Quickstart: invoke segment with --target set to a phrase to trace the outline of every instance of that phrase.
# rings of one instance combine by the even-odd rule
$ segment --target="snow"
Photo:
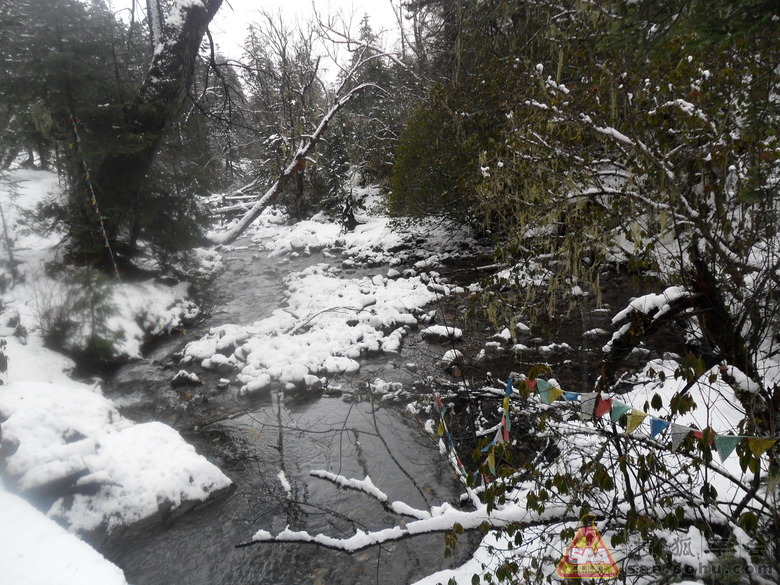
[[[616,324],[627,318],[631,311],[636,311],[648,315],[656,311],[654,318],[657,319],[670,309],[669,304],[687,297],[691,294],[683,288],[678,286],[667,287],[661,294],[653,293],[645,295],[631,301],[627,307],[615,315],[612,320],[612,324]]]
[[[721,379],[719,370],[716,366],[701,376],[701,380],[708,381],[714,376],[714,382],[693,384],[687,392],[698,407],[686,413],[676,415],[672,422],[702,429],[710,427],[721,435],[736,430],[746,415],[734,393],[734,389]],[[640,405],[651,402],[656,393],[662,400],[663,406],[657,410],[652,408],[644,410],[657,417],[666,416],[671,412],[669,406],[672,397],[683,390],[688,385],[684,377],[675,380],[675,372],[680,364],[675,360],[658,360],[649,361],[643,369],[644,372],[653,371],[657,373],[655,376],[639,375],[635,377],[633,389],[628,393],[620,397],[621,401],[631,404]],[[662,382],[659,376],[662,373],[665,378]]]
[[[292,497],[292,487],[284,471],[282,469],[277,475],[283,490],[284,490],[288,497]]]
[[[19,313],[22,327],[40,337],[55,317],[67,318],[73,324],[64,343],[65,348],[73,351],[84,347],[95,329],[87,309],[83,307],[85,285],[89,283],[88,292],[109,315],[104,336],[112,338],[115,355],[129,359],[141,357],[141,347],[147,335],[162,335],[176,327],[183,327],[198,315],[198,309],[187,297],[187,284],[167,285],[151,280],[131,283],[115,282],[85,270],[72,270],[63,280],[51,277],[45,268],[47,263],[58,260],[58,246],[63,234],[53,229],[42,235],[33,230],[28,218],[30,212],[60,191],[56,175],[45,171],[15,170],[0,178],[0,203],[3,207],[10,238],[14,243],[14,257],[20,263],[19,276],[12,289],[1,297],[5,310]],[[213,253],[200,250],[195,254],[206,261],[202,270],[219,267]]]
[[[252,245],[270,257],[292,257],[320,252],[331,256],[338,254],[345,258],[341,268],[330,263],[317,264],[285,276],[284,309],[278,309],[269,317],[248,325],[230,324],[212,328],[202,337],[189,343],[184,354],[208,367],[220,360],[236,364],[242,393],[259,392],[277,385],[286,388],[313,387],[306,381],[341,374],[351,374],[359,371],[361,357],[378,353],[393,354],[398,353],[407,334],[430,319],[423,309],[441,296],[450,295],[455,288],[439,280],[434,268],[453,257],[451,251],[474,242],[466,233],[453,231],[426,221],[407,234],[391,229],[389,219],[377,210],[377,192],[373,189],[355,189],[359,196],[366,199],[369,211],[356,216],[360,223],[353,231],[344,233],[341,227],[321,214],[289,226],[289,217],[277,207],[266,208],[249,230]],[[457,340],[463,335],[459,329],[434,326],[423,330],[423,335],[440,333]],[[385,265],[374,274],[350,277],[344,270],[367,265]],[[386,266],[412,261],[421,255],[425,258],[416,262],[414,270],[402,273]]]
[[[44,265],[55,258],[60,234],[52,233],[45,238],[30,231],[6,181],[0,185],[0,196],[26,279],[19,279],[2,299],[6,312],[0,315],[10,366],[0,392],[0,413],[9,488],[22,492],[54,485],[67,485],[70,497],[52,497],[46,516],[1,488],[0,534],[8,541],[8,517],[28,525],[32,542],[46,542],[45,527],[55,519],[75,533],[111,530],[203,501],[230,486],[230,479],[201,456],[172,429],[158,422],[135,424],[125,419],[95,384],[76,383],[68,377],[73,362],[43,347],[41,315],[50,308],[68,311],[67,300],[82,290],[85,275],[75,272],[72,286],[46,275]],[[397,353],[409,331],[432,321],[433,313],[424,308],[432,302],[459,289],[442,281],[434,269],[456,256],[452,251],[474,244],[468,235],[426,221],[404,234],[393,230],[387,217],[372,212],[358,215],[359,225],[349,234],[323,216],[290,226],[283,212],[268,208],[251,230],[252,245],[274,257],[341,254],[344,269],[320,263],[285,278],[286,306],[268,318],[248,325],[222,325],[188,344],[182,364],[217,371],[226,378],[237,375],[245,392],[259,391],[275,384],[285,387],[318,387],[327,375],[358,372],[361,357],[379,352]],[[150,281],[133,284],[109,280],[100,284],[100,296],[110,315],[106,322],[118,355],[130,359],[140,356],[142,343],[148,335],[164,335],[182,329],[197,316],[198,309],[188,298],[185,284],[170,286]],[[77,545],[90,553],[71,554],[75,571],[86,576],[83,582],[124,583],[121,572],[73,536],[60,529],[62,544],[52,545],[63,552]],[[12,173],[25,206],[33,205],[60,189],[50,173],[20,171]],[[39,577],[31,553],[36,547],[21,539],[3,545],[1,554],[15,558],[7,565],[33,582]],[[390,509],[419,521],[438,516],[441,523],[453,511],[446,506],[435,511],[418,510],[402,502],[389,502]],[[220,268],[222,258],[212,250],[196,250],[203,276]],[[392,399],[404,390],[399,385],[374,379],[369,388],[383,399]],[[71,334],[65,345],[74,351],[83,347],[92,331],[84,326]],[[383,493],[366,478],[351,486],[379,498]],[[383,264],[383,273],[348,275],[346,269]],[[197,384],[198,373],[181,369],[180,380]],[[288,497],[294,489],[283,471],[277,477]],[[376,192],[364,191],[369,208],[376,207]],[[18,312],[21,328],[5,327]],[[173,9],[179,13],[193,2],[178,2]],[[406,262],[415,266],[402,272],[393,268]],[[446,335],[462,336],[461,331],[445,327]],[[88,321],[76,316],[78,325]]]
[[[450,349],[442,356],[441,361],[442,363],[447,365],[451,364],[456,363],[463,360],[464,356],[462,352],[456,349]]]
[[[614,332],[610,341],[602,348],[605,353],[611,351],[613,344],[625,335],[633,325],[629,319],[631,313],[636,312],[652,316],[653,321],[658,319],[671,310],[671,304],[682,299],[689,297],[691,293],[680,286],[667,287],[662,293],[651,293],[632,300],[627,307],[616,314],[611,321],[613,325],[621,324],[620,328]]]
[[[598,132],[612,137],[619,141],[631,146],[635,145],[634,141],[628,137],[617,130],[611,127],[602,127],[594,126],[594,129]]]
[[[15,585],[40,585],[45,584],[68,585],[83,585],[89,583],[104,585],[127,585],[123,572],[88,545],[42,514],[21,498],[5,491],[0,487],[0,566],[2,570],[2,582]]]
[[[462,338],[463,332],[461,329],[454,327],[450,327],[439,325],[428,327],[422,330],[421,333],[424,337],[428,336],[436,338],[458,340]]]
[[[18,447],[7,458],[6,471],[15,487],[23,492],[49,484],[64,481],[76,486],[97,488],[57,499],[49,511],[49,516],[58,519],[72,531],[89,532],[102,527],[109,531],[150,517],[159,512],[177,508],[186,502],[200,502],[231,484],[229,478],[196,452],[175,430],[159,422],[135,424],[122,417],[111,402],[99,394],[84,388],[60,386],[48,383],[16,381],[5,387],[0,394],[0,415],[4,441]]]
[[[46,517],[0,487],[0,561],[21,584],[52,581],[38,576],[33,542],[46,542],[50,530],[58,531],[51,563],[74,561],[76,571],[90,576],[81,582],[125,583],[120,571],[92,551],[57,554],[85,544],[50,524],[54,517],[77,533],[112,529],[205,499],[229,486],[230,480],[187,445],[173,429],[159,423],[133,424],[122,417],[96,386],[72,382],[65,373],[73,364],[43,348],[34,313],[24,302],[21,284],[3,301],[19,313],[30,336],[8,338],[9,384],[0,388],[0,412],[4,442],[16,450],[7,457],[10,488],[29,490],[58,481],[69,482],[75,495],[55,500]],[[464,333],[455,327],[432,325],[428,304],[460,290],[441,279],[436,267],[454,256],[440,247],[446,239],[455,247],[469,239],[428,223],[412,236],[393,232],[383,214],[364,213],[356,230],[348,233],[322,215],[290,226],[288,217],[276,208],[267,208],[250,230],[251,245],[271,257],[283,258],[314,255],[344,258],[341,265],[317,263],[284,279],[284,308],[255,323],[215,326],[185,346],[183,364],[219,372],[223,382],[239,381],[244,394],[273,388],[317,388],[331,375],[359,372],[363,356],[398,352],[412,329],[421,328],[422,336],[457,342]],[[370,532],[359,531],[341,538],[286,529],[275,535],[260,529],[253,537],[255,541],[309,542],[353,552],[400,538],[451,528],[455,524],[475,530],[488,520],[494,528],[538,521],[541,526],[524,528],[524,544],[516,546],[497,533],[487,533],[471,562],[420,580],[420,585],[444,582],[471,583],[473,574],[493,573],[507,557],[528,569],[535,558],[547,575],[568,544],[557,535],[562,528],[576,528],[577,520],[543,523],[569,514],[565,497],[540,514],[526,508],[524,490],[534,488],[519,481],[517,490],[495,509],[488,509],[471,489],[466,490],[475,508],[462,510],[446,503],[423,510],[390,499],[368,476],[358,480],[315,469],[312,475],[374,498],[396,514],[412,517],[412,521]],[[167,287],[153,283],[119,284],[110,286],[110,301],[117,309],[110,326],[125,337],[119,344],[125,356],[139,355],[141,339],[149,332],[163,334],[193,318],[198,309],[188,302],[184,286]],[[698,407],[673,419],[675,423],[725,434],[737,431],[744,416],[734,389],[756,392],[756,384],[735,367],[705,371],[702,382],[686,389]],[[670,416],[669,402],[687,383],[673,375],[681,364],[671,356],[647,362],[641,373],[624,379],[630,389],[618,399],[661,417]],[[591,422],[580,422],[574,413],[562,414],[560,422],[551,417],[548,430],[571,455],[566,466],[598,456],[607,460],[616,455]],[[679,287],[635,299],[612,320],[619,329],[613,341],[627,330],[623,323],[636,311],[656,319],[690,293]],[[742,477],[737,457],[713,465],[724,474],[710,479],[722,500],[737,501],[745,494],[728,476]],[[519,286],[545,284],[544,272],[531,273],[508,269],[501,275]],[[51,244],[32,237],[24,268],[49,257]],[[371,392],[389,400],[404,390],[398,385],[374,378],[367,383]],[[693,564],[711,560],[702,548],[675,552],[674,561]],[[438,420],[428,420],[424,426],[457,469],[456,457],[437,433]],[[686,532],[656,531],[670,545],[683,534],[697,543],[705,541],[692,527]],[[214,251],[200,250],[205,270],[217,270],[222,261]],[[551,343],[536,348],[545,355],[573,349],[564,343]],[[293,486],[283,469],[276,477],[288,498],[293,497]],[[658,455],[673,468],[680,468],[679,454],[663,451]],[[509,326],[494,335],[501,347],[513,341]],[[26,529],[18,540],[10,534],[8,517]],[[623,142],[630,140],[612,128],[595,128]],[[446,351],[442,364],[463,358],[461,351]],[[539,411],[572,407],[562,403],[537,405]],[[632,436],[649,440],[646,422]],[[182,379],[198,381],[197,373],[181,370]],[[516,332],[528,335],[530,327],[514,321]],[[583,334],[588,337],[608,334],[597,327]],[[646,407],[657,395],[662,402],[658,410]],[[409,412],[429,412],[420,404],[408,406]],[[571,287],[572,295],[584,294],[578,286]],[[499,428],[479,430],[486,437]],[[14,237],[26,237],[20,226]],[[713,508],[711,520],[720,520]]]
[[[93,283],[90,292],[107,310],[107,328],[115,339],[115,355],[129,359],[140,357],[142,344],[148,335],[164,334],[196,317],[198,309],[187,297],[186,284],[168,286],[153,281],[125,283],[108,279],[100,283],[94,274],[80,270],[66,271],[65,278],[51,276],[44,268],[48,262],[59,262],[61,233],[49,229],[44,235],[31,228],[30,211],[61,191],[55,174],[42,171],[15,170],[0,175],[0,200],[18,268],[16,279],[9,273],[0,302],[0,339],[6,343],[7,371],[0,375],[0,454],[5,461],[4,482],[0,481],[0,581],[19,585],[99,583],[109,585],[126,583],[122,572],[71,532],[107,531],[204,500],[232,485],[229,478],[195,451],[174,429],[157,422],[135,424],[123,417],[95,383],[76,382],[69,376],[75,365],[72,360],[43,346],[48,315],[62,314],[75,323],[63,346],[74,351],[83,348],[91,330],[82,326],[88,321],[76,308],[86,284]],[[47,515],[35,509],[22,498],[31,492],[42,493],[51,493]],[[197,250],[194,254],[203,261],[202,274],[218,268],[220,257],[209,250]]]

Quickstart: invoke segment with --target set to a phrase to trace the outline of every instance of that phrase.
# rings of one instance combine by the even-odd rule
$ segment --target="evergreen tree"
[[[21,149],[36,153],[41,165],[46,166],[53,150],[58,171],[70,181],[70,196],[54,212],[65,224],[70,235],[72,259],[107,264],[107,249],[129,259],[136,251],[139,237],[167,249],[190,246],[199,232],[192,196],[196,185],[185,188],[183,182],[165,184],[173,176],[172,167],[187,168],[182,158],[168,156],[167,169],[160,159],[156,175],[149,172],[162,142],[163,133],[187,95],[203,30],[218,6],[218,0],[199,6],[186,7],[163,29],[169,40],[163,51],[153,51],[148,37],[118,21],[103,0],[97,0],[88,5],[76,0],[24,0],[2,4],[1,64],[0,113],[7,123],[0,133],[4,164],[9,164]]]

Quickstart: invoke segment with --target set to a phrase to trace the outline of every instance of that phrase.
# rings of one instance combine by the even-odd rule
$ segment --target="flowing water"
[[[235,487],[226,496],[199,508],[109,536],[100,546],[103,553],[124,570],[128,581],[134,585],[311,584],[324,583],[401,584],[463,561],[471,553],[465,542],[452,558],[445,560],[442,535],[419,537],[349,555],[311,545],[287,544],[257,544],[242,549],[234,545],[248,541],[259,528],[276,533],[286,527],[339,537],[404,522],[367,494],[338,488],[330,482],[309,475],[312,470],[324,470],[362,480],[366,475],[392,499],[425,509],[444,501],[457,502],[459,485],[435,444],[405,410],[369,401],[347,402],[338,397],[309,394],[289,396],[277,392],[253,397],[239,397],[235,388],[217,388],[218,376],[203,375],[204,386],[192,390],[172,389],[169,382],[178,368],[170,365],[172,354],[188,340],[178,337],[160,344],[145,360],[121,369],[107,393],[121,405],[126,415],[139,421],[157,419],[171,424],[233,480]],[[227,270],[216,281],[217,303],[204,327],[228,323],[251,323],[270,314],[282,302],[282,276],[323,260],[323,256],[278,261],[262,257],[250,247],[230,253]],[[357,377],[337,380],[342,386],[355,389],[368,374],[389,380],[411,381],[412,375],[403,368],[416,346],[409,340],[405,352],[394,358],[374,358]]]

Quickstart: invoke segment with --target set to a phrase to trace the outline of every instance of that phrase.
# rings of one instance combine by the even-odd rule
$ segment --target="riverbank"
[[[238,395],[275,389],[343,392],[332,379],[358,371],[362,361],[383,355],[397,355],[408,332],[430,323],[435,314],[424,307],[459,290],[440,279],[434,267],[473,252],[476,242],[467,235],[430,222],[399,233],[377,209],[358,218],[359,226],[349,234],[323,216],[291,226],[279,210],[268,210],[248,235],[253,254],[276,258],[281,262],[271,280],[282,285],[274,290],[281,308],[258,322],[224,323],[208,330],[186,330],[198,310],[186,295],[186,287],[155,282],[101,283],[101,298],[112,310],[108,322],[116,352],[129,362],[138,361],[144,340],[150,335],[176,336],[188,341],[175,372],[160,385],[169,406],[181,412],[214,394]],[[2,200],[13,246],[7,255],[15,270],[3,296],[4,351],[8,364],[0,409],[2,422],[5,487],[35,499],[38,507],[79,533],[109,533],[222,492],[231,481],[200,457],[205,467],[186,462],[183,453],[199,458],[175,432],[153,422],[132,424],[101,396],[101,382],[74,382],[74,362],[46,348],[46,316],[55,313],[68,322],[80,323],[67,304],[80,286],[50,276],[44,266],[57,260],[57,233],[40,238],[31,228],[29,211],[57,190],[56,178],[46,172],[20,171],[12,175],[13,188],[6,184]],[[9,542],[2,547],[22,575],[34,559]],[[378,377],[369,381],[367,387],[389,399],[401,388]],[[64,346],[76,351],[94,331],[82,328],[71,330]],[[124,435],[137,445],[147,437],[155,444],[171,444],[174,450],[121,448]],[[314,255],[323,261],[283,277],[289,264]],[[219,267],[220,255],[203,250],[199,255],[206,270]],[[187,368],[200,370],[187,372],[184,389],[172,390],[169,382]],[[93,403],[90,417],[62,405]],[[91,560],[74,568],[82,576],[103,563]],[[179,480],[166,471],[172,460],[186,472]],[[40,525],[26,506],[24,525],[31,529]],[[253,289],[250,282],[246,288],[223,291],[228,298]],[[262,362],[271,346],[277,363]],[[379,201],[369,190],[364,194],[370,207]],[[235,247],[219,250],[227,255],[243,252]],[[192,381],[212,376],[213,386]],[[137,488],[129,489],[128,478],[138,477]],[[118,399],[123,410],[128,406],[127,395]],[[165,478],[167,488],[149,478]]]

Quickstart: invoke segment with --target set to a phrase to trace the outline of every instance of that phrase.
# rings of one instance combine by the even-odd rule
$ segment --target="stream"
[[[124,570],[128,582],[135,585],[342,584],[401,584],[463,562],[472,552],[465,539],[451,558],[444,558],[444,538],[440,535],[418,537],[351,555],[310,545],[259,544],[236,549],[259,529],[277,532],[286,527],[348,538],[358,529],[369,530],[392,526],[404,520],[386,511],[378,501],[361,492],[349,491],[309,474],[313,470],[324,470],[360,480],[367,476],[392,499],[425,509],[446,501],[456,503],[460,492],[458,481],[435,443],[402,408],[366,399],[346,401],[336,394],[307,393],[291,395],[276,391],[255,396],[239,396],[237,385],[226,386],[219,375],[199,372],[203,386],[173,389],[170,382],[177,370],[175,355],[193,336],[178,335],[159,343],[145,359],[118,370],[106,392],[128,417],[137,421],[160,420],[176,428],[199,452],[218,465],[236,484],[228,494],[200,507],[117,532],[96,544],[105,556]],[[320,255],[294,259],[269,259],[245,243],[224,257],[227,268],[215,281],[215,305],[201,329],[228,323],[252,323],[269,315],[283,301],[283,275],[320,262],[336,262]],[[331,384],[353,392],[370,378],[409,383],[417,377],[409,361],[425,361],[425,343],[410,334],[400,355],[371,358],[356,376],[338,376]],[[362,276],[361,269],[347,276]]]

